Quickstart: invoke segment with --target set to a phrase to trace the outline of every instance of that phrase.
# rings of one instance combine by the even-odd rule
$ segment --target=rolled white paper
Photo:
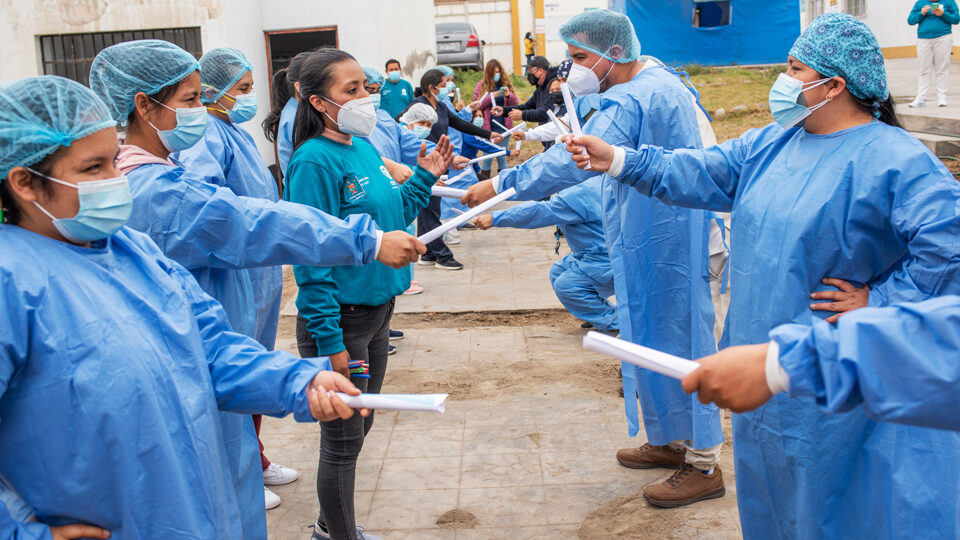
[[[467,168],[462,172],[458,174],[452,178],[446,179],[447,178],[442,178],[445,184],[449,185],[454,183],[465,177],[470,174],[471,169]]]
[[[521,129],[525,130],[526,126],[526,122],[520,122],[520,123],[501,134],[505,137],[511,134],[519,129]]]
[[[569,131],[563,123],[559,119],[552,110],[547,110],[547,114],[550,119],[559,131],[562,136],[568,133]]]
[[[520,151],[522,142],[519,140],[516,141],[516,145],[515,149]]]
[[[508,130],[508,128],[499,122],[492,118],[491,117],[491,121],[495,124],[502,129],[507,130]]]
[[[467,190],[448,187],[442,186],[432,186],[432,195],[435,196],[450,198],[461,199],[467,194]]]
[[[461,101],[461,95],[459,87],[455,87],[456,97],[458,102]]]
[[[502,150],[497,152],[479,157],[473,159],[468,162],[468,165],[471,164],[487,160],[501,156],[506,154],[508,150]],[[459,178],[459,174],[457,178]]]
[[[449,394],[362,394],[358,396],[353,396],[338,392],[337,396],[349,406],[355,408],[361,408],[385,410],[415,411],[445,413],[445,401]]]
[[[480,98],[479,100],[478,100],[481,106],[483,101],[489,94],[489,92],[485,92]]]
[[[491,208],[501,203],[516,194],[516,189],[512,187],[463,214],[449,220],[445,222],[440,226],[420,236],[419,240],[426,244],[439,238],[445,233],[456,228],[465,223],[480,215]]]
[[[584,348],[609,355],[631,364],[663,374],[676,379],[681,379],[691,372],[699,368],[700,364],[683,358],[645,347],[595,331],[590,331],[583,337],[583,344]]]
[[[561,83],[561,91],[568,114],[567,114],[569,123],[574,136],[581,137],[583,133],[576,112],[572,99],[572,96],[567,83]],[[586,165],[587,170],[591,169],[589,160]],[[586,154],[586,149],[584,148],[581,154]]]

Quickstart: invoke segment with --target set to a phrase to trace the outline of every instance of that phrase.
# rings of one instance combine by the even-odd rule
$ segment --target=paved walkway
[[[452,249],[467,269],[459,273],[419,267],[416,275],[426,288],[424,295],[400,298],[394,326],[407,332],[391,362],[383,392],[450,392],[445,415],[379,412],[358,464],[356,503],[358,523],[388,539],[740,538],[729,444],[721,465],[728,480],[726,497],[675,510],[658,510],[631,496],[645,486],[669,477],[670,470],[632,470],[619,467],[614,455],[617,448],[642,444],[644,435],[628,440],[616,372],[617,361],[582,350],[580,322],[560,310],[544,309],[558,306],[547,281],[547,271],[554,260],[552,232],[504,230],[463,231],[463,242]],[[307,539],[318,511],[315,482],[320,430],[316,425],[267,418],[262,433],[268,456],[278,463],[298,468],[304,475],[298,482],[274,489],[284,503],[267,513],[271,540]],[[296,352],[292,316],[282,316],[279,347]],[[438,312],[491,311],[456,315],[410,313],[422,311]],[[445,514],[450,523],[444,529],[436,523]],[[501,310],[533,310],[517,314],[503,314]]]
[[[908,58],[904,59],[889,59],[885,61],[889,87],[898,105],[898,113],[911,114],[945,118],[960,119],[960,61],[951,61],[950,72],[950,81],[948,93],[948,107],[938,107],[935,84],[935,80],[931,80],[931,85],[927,98],[927,107],[912,109],[906,106],[916,97],[919,73],[919,62],[917,58]]]

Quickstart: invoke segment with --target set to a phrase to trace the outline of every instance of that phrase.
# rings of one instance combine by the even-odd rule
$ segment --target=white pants
[[[673,441],[668,445],[675,450],[679,450],[686,447],[685,462],[696,468],[703,470],[707,470],[718,465],[722,443],[713,447],[704,449],[694,449],[692,446],[692,441]]]
[[[945,101],[947,96],[948,81],[953,39],[952,33],[933,39],[918,39],[917,47],[920,66],[920,73],[917,97],[922,100],[926,99],[930,84],[931,75],[935,73],[938,100]]]

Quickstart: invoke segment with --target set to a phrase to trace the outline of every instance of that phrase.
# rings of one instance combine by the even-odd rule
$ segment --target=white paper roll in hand
[[[447,394],[361,394],[357,396],[352,396],[338,392],[337,396],[348,406],[359,409],[361,408],[387,410],[414,411],[444,413]]]
[[[572,96],[567,83],[561,83],[561,91],[567,112],[568,112],[567,116],[572,132],[575,137],[581,137],[583,134],[572,98]],[[585,167],[586,171],[590,169],[590,162],[588,160]],[[583,148],[582,154],[586,154],[586,148]]]
[[[609,355],[631,364],[663,374],[676,379],[681,379],[691,372],[699,368],[700,364],[683,358],[645,347],[595,331],[591,331],[586,334],[583,339],[584,348]]]
[[[463,214],[444,222],[441,226],[427,232],[420,236],[419,240],[425,244],[427,244],[439,238],[445,233],[456,228],[482,214],[491,208],[501,203],[516,194],[515,188],[510,188],[505,191],[497,195]]]
[[[432,195],[440,197],[449,198],[462,199],[467,194],[467,190],[454,188],[443,186],[432,186]]]
[[[508,150],[502,150],[497,152],[478,157],[468,161],[468,165],[480,162],[498,157],[506,154]]]

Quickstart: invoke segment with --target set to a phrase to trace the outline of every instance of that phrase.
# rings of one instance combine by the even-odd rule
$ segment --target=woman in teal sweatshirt
[[[930,83],[931,75],[935,74],[939,107],[947,106],[947,97],[949,70],[953,42],[952,35],[952,25],[960,23],[960,12],[955,0],[918,0],[914,5],[908,17],[908,25],[918,25],[918,36],[917,49],[920,66],[920,73],[917,96],[909,107],[923,107],[926,103],[926,97]]]
[[[445,135],[429,156],[422,145],[415,174],[400,186],[392,179],[375,147],[360,138],[369,136],[376,123],[375,109],[364,87],[365,78],[360,66],[350,54],[336,49],[322,49],[313,53],[302,65],[300,76],[301,105],[298,109],[294,129],[294,154],[289,164],[285,199],[319,208],[335,216],[368,213],[384,231],[403,230],[429,202],[432,186],[453,161],[453,149]],[[294,265],[294,273],[299,286],[297,336],[299,353],[304,357],[329,356],[333,369],[345,374],[364,392],[379,393],[386,369],[389,325],[395,298],[410,286],[410,268],[394,269],[378,263],[363,266],[318,267]],[[353,496],[356,463],[365,435],[372,426],[372,414],[368,420],[357,415],[349,421],[322,422],[321,448],[317,482],[321,510],[313,538],[372,539],[355,525]],[[420,243],[418,248],[422,254],[427,249]]]

